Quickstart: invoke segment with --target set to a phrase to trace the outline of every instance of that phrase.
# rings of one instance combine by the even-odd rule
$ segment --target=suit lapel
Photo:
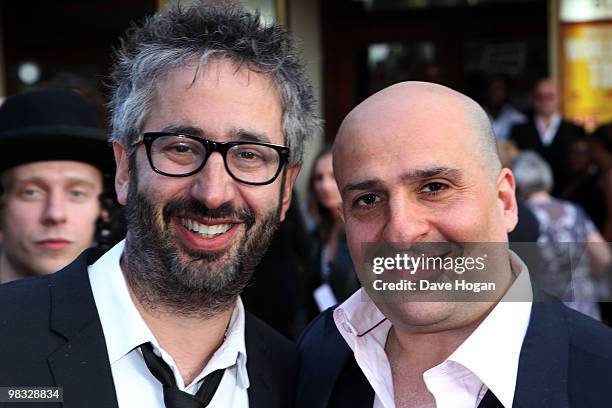
[[[497,398],[491,391],[492,390],[487,390],[487,391],[480,403],[479,402],[478,408],[504,408],[500,401]]]
[[[254,408],[275,406],[270,402],[278,399],[278,393],[274,393],[274,384],[269,383],[267,374],[274,372],[274,369],[270,366],[270,359],[266,356],[269,352],[266,342],[262,338],[263,334],[259,331],[257,326],[253,324],[251,315],[247,313],[245,319],[245,338],[247,354],[247,369],[250,385],[248,389],[249,406]]]
[[[518,375],[513,407],[530,407],[541,406],[561,408],[569,407],[568,387],[569,342],[567,324],[563,315],[561,304],[534,300],[529,327],[526,334],[520,354]]]
[[[520,149],[531,149],[539,152],[543,151],[544,147],[539,136],[539,135],[535,121],[535,116],[529,116],[528,122],[517,126],[521,130],[513,132],[512,136],[515,141]]]
[[[51,329],[62,336],[68,341],[47,359],[56,383],[64,389],[64,408],[73,408],[87,407],[94,408],[118,407],[112,375],[103,332],[93,297],[87,272],[88,256],[98,255],[90,250],[79,256],[72,264],[52,277],[50,284],[51,306]]]
[[[325,317],[326,321],[322,330],[315,335],[320,338],[313,338],[310,342],[301,342],[302,355],[317,356],[317,359],[301,359],[301,365],[297,399],[298,407],[319,408],[328,407],[336,383],[347,363],[353,355],[352,351],[340,335],[333,321],[332,312],[328,310]],[[323,370],[320,362],[325,362]]]
[[[344,366],[335,384],[332,395],[330,397],[327,407],[330,408],[372,408],[375,398],[375,393],[373,389],[357,363],[354,357],[350,357]]]

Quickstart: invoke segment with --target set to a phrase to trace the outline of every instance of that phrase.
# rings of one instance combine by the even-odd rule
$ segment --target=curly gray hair
[[[320,120],[315,110],[315,102],[311,86],[304,72],[304,68],[298,57],[293,37],[279,25],[265,26],[260,22],[259,14],[246,12],[237,5],[215,3],[193,5],[187,8],[172,7],[149,18],[141,25],[134,25],[127,32],[116,52],[116,61],[111,73],[112,93],[110,104],[112,115],[112,141],[116,141],[127,147],[139,138],[155,97],[155,85],[170,71],[196,60],[202,69],[210,58],[228,58],[255,72],[270,75],[278,90],[283,110],[282,125],[285,141],[291,151],[289,164],[299,164],[302,160],[305,140],[320,128]]]

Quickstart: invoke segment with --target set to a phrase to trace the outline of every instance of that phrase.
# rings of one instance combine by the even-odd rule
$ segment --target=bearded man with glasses
[[[258,16],[249,14],[232,4],[197,5],[185,9],[171,8],[129,31],[118,52],[113,74],[112,116],[114,153],[117,166],[115,185],[119,202],[125,205],[128,229],[126,239],[96,260],[96,254],[87,252],[58,274],[0,288],[0,360],[0,386],[63,386],[64,407],[284,407],[293,405],[297,356],[292,344],[244,310],[240,295],[290,203],[292,187],[300,168],[304,139],[318,128],[312,92],[288,34],[278,26],[262,27]]]

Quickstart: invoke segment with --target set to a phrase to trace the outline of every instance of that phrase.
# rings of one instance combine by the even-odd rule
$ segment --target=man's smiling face
[[[345,223],[348,244],[357,272],[365,262],[362,243],[400,244],[407,247],[429,243],[478,243],[505,242],[516,221],[513,178],[509,170],[487,165],[477,138],[477,130],[463,101],[449,90],[444,91],[433,84],[418,84],[394,86],[374,96],[353,111],[344,122],[339,134],[334,155],[334,170],[342,196],[342,212]],[[465,324],[481,315],[483,306],[475,303],[460,307],[452,303],[408,303],[396,302],[378,305],[385,315],[397,324],[401,324],[414,330],[437,330]],[[372,277],[361,272],[360,279],[365,286]]]
[[[131,160],[122,146],[115,145],[118,162],[117,191],[120,202],[127,204],[128,222],[128,248],[138,246],[149,257],[156,258],[158,269],[166,269],[167,276],[164,280],[177,283],[175,294],[205,292],[222,296],[235,296],[248,281],[251,271],[267,247],[274,230],[288,208],[291,190],[298,168],[293,166],[269,185],[248,185],[234,180],[227,171],[220,153],[212,153],[201,171],[189,177],[168,177],[154,172],[148,161],[145,147],[139,144]],[[243,67],[239,69],[229,60],[212,60],[196,74],[195,66],[172,70],[157,88],[156,98],[144,126],[144,132],[168,132],[183,133],[219,142],[245,140],[284,144],[282,128],[282,108],[276,88],[269,77],[255,73]]]

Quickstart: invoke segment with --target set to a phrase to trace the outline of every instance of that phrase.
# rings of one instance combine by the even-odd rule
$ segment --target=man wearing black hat
[[[0,256],[0,283],[30,276],[52,273],[64,267],[91,245],[100,211],[99,197],[103,188],[103,174],[112,172],[114,165],[106,134],[102,129],[95,110],[85,99],[75,92],[64,90],[40,90],[16,95],[7,99],[0,109],[0,234],[2,245]]]

